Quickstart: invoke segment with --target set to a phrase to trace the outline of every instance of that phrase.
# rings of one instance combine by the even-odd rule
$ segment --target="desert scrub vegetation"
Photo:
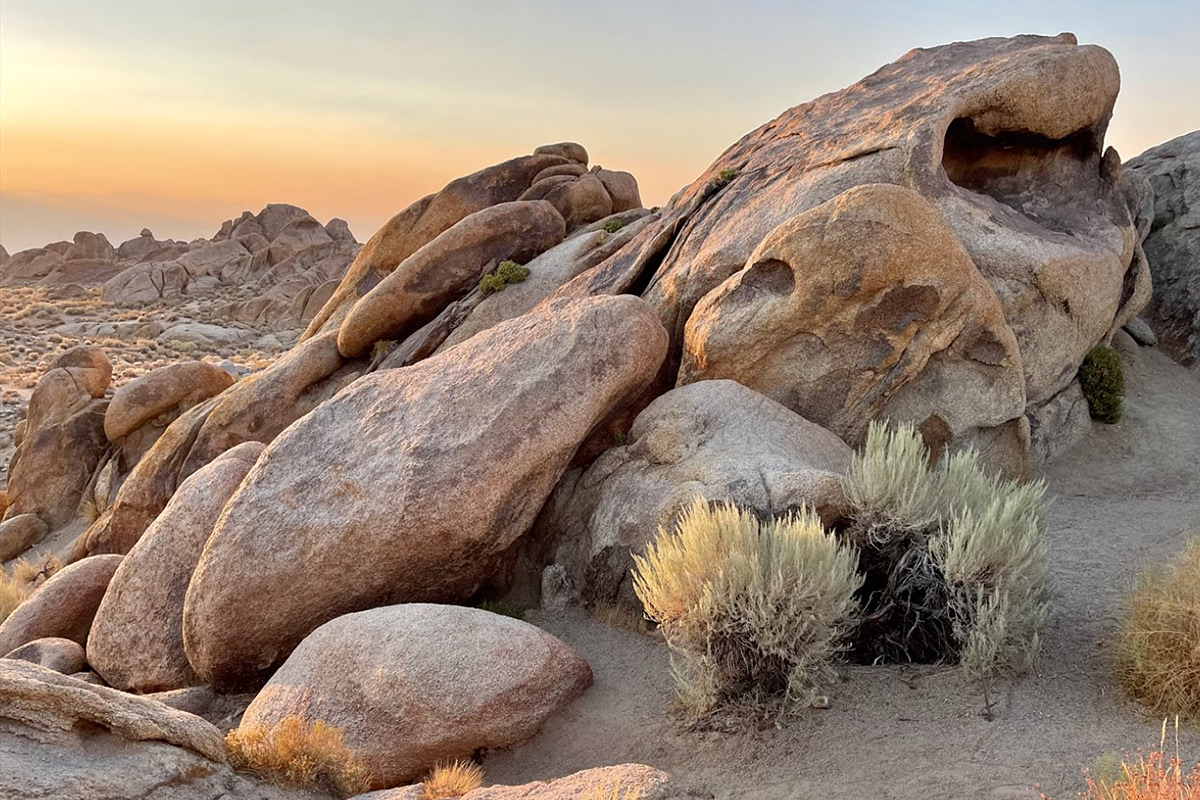
[[[612,235],[628,225],[626,221],[618,218],[619,219],[612,219],[607,221],[601,226],[604,231]]]
[[[505,290],[507,285],[523,282],[528,278],[530,272],[528,268],[510,260],[505,260],[500,262],[493,272],[485,275],[481,278],[479,286],[481,293],[486,295]]]
[[[438,763],[422,783],[423,800],[447,800],[460,797],[482,785],[483,773],[481,766],[468,761],[456,760],[457,761]]]
[[[1173,563],[1148,567],[1139,576],[1129,601],[1129,612],[1119,636],[1117,651],[1120,682],[1131,697],[1163,713],[1176,714],[1200,723],[1200,537],[1192,539]]]
[[[1119,355],[1113,348],[1100,345],[1091,350],[1085,358],[1078,371],[1078,379],[1089,408],[1090,416],[1097,421],[1108,424],[1120,422],[1124,395],[1124,381],[1122,365]]]
[[[863,452],[856,454],[843,482],[853,521],[841,535],[844,542],[858,548],[865,580],[860,595],[864,616],[852,648],[860,663],[916,662],[961,664],[968,676],[986,686],[993,677],[1026,671],[1035,660],[1049,615],[1050,598],[1043,533],[1044,484],[1014,482],[985,472],[974,450],[952,453],[931,469],[929,451],[910,423],[894,427],[872,422]]]
[[[816,513],[806,508],[782,518],[761,521],[751,512],[726,503],[712,504],[699,496],[684,512],[673,532],[660,528],[644,557],[634,556],[634,591],[676,655],[672,669],[681,706],[696,719],[727,705],[778,706],[780,713],[816,699],[822,686],[834,679],[832,664],[857,616],[856,592],[861,585],[855,552],[842,546],[823,528]]]
[[[1077,796],[1083,800],[1200,800],[1200,761],[1186,772],[1179,751],[1178,733],[1179,721],[1176,717],[1174,755],[1166,754],[1167,722],[1164,718],[1159,748],[1147,754],[1139,752],[1136,756],[1119,756],[1105,757],[1096,769],[1085,770],[1086,790]],[[1042,800],[1048,800],[1047,795],[1041,794]]]
[[[233,768],[251,773],[278,785],[315,789],[347,797],[367,791],[372,783],[372,776],[362,760],[344,746],[342,730],[321,720],[308,724],[304,717],[289,714],[271,726],[243,726],[228,732],[225,741]]]

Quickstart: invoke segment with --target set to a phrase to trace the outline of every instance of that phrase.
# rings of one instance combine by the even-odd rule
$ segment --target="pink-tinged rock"
[[[649,384],[664,357],[667,337],[648,307],[634,296],[616,296],[550,304],[484,332],[450,350],[404,369],[386,370],[361,378],[292,426],[272,442],[224,510],[201,557],[185,602],[184,639],[189,661],[203,680],[225,691],[258,686],[311,630],[340,614],[396,602],[465,600],[490,576],[501,553],[526,532],[580,444],[596,425],[634,398]]]
[[[247,709],[240,727],[274,725],[288,715],[299,715],[311,721],[322,720],[345,731],[344,745],[364,759],[377,787],[393,786],[420,776],[439,761],[467,757],[480,748],[512,747],[532,737],[549,715],[582,693],[593,681],[587,663],[565,643],[526,622],[472,608],[418,603],[384,607],[339,617],[315,630],[280,668]]]
[[[162,511],[118,567],[98,608],[87,643],[89,665],[111,686],[127,691],[145,693],[178,689],[202,683],[191,668],[183,648],[182,629],[184,597],[197,561],[216,521],[226,503],[265,446],[257,442],[246,442],[229,450],[185,480]]]
[[[0,653],[5,654],[31,641],[49,637],[61,637],[85,645],[97,609],[122,556],[117,555],[102,555],[85,559],[67,566],[57,572],[17,608],[0,626]]]

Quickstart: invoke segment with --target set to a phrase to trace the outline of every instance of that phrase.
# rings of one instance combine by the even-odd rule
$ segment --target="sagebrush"
[[[673,667],[679,699],[687,711],[699,717],[727,704],[778,705],[782,711],[811,700],[833,677],[832,664],[857,618],[856,592],[861,584],[855,552],[840,545],[823,527],[813,511],[805,509],[782,518],[760,521],[753,513],[726,503],[712,504],[699,496],[684,512],[673,532],[660,528],[644,557],[635,556],[634,589],[650,619],[657,622],[669,646],[679,657]]]
[[[1044,483],[1020,483],[986,472],[973,449],[951,454],[931,468],[930,453],[912,425],[871,424],[864,450],[855,456],[843,484],[852,510],[852,522],[842,539],[858,548],[865,581],[861,596],[865,615],[854,645],[856,656],[864,662],[959,662],[970,677],[985,681],[1001,673],[1020,673],[1031,666],[1040,648],[1041,634],[1049,619],[1050,601],[1043,527]]]
[[[244,725],[229,732],[225,740],[231,763],[235,768],[253,773],[278,785],[317,789],[347,797],[367,791],[371,786],[372,776],[361,758],[345,747],[342,730],[321,720],[309,724],[303,717],[289,714],[271,726]]]
[[[1132,697],[1163,713],[1174,714],[1200,722],[1200,538],[1193,538],[1174,562],[1164,565],[1147,567],[1139,577],[1129,602],[1129,613],[1123,625],[1118,642],[1118,664],[1121,683]]]

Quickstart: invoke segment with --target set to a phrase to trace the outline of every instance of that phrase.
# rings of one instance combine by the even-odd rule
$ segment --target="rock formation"
[[[1161,345],[1187,366],[1200,364],[1200,131],[1195,131],[1152,148],[1124,164],[1131,183],[1131,204],[1138,221],[1141,244],[1153,274],[1153,301],[1149,307],[1149,316]]]

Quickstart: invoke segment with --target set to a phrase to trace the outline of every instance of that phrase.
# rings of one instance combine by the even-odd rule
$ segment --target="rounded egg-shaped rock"
[[[494,572],[498,558],[528,529],[579,446],[597,424],[645,391],[666,355],[667,334],[646,303],[627,294],[548,303],[413,366],[374,373],[361,378],[290,427],[270,444],[222,513],[197,567],[185,600],[184,641],[190,663],[204,681],[226,691],[257,687],[316,626],[344,613],[399,602],[465,600]]]
[[[164,412],[177,408],[183,410],[202,400],[220,393],[234,382],[233,376],[215,365],[197,361],[192,361],[165,366],[146,373],[120,387],[115,393],[106,412],[104,423],[106,435],[110,441],[116,441]]]
[[[593,681],[588,664],[570,647],[541,629],[519,620],[473,608],[416,603],[384,607],[338,617],[315,630],[285,662],[247,708],[240,727],[270,726],[293,714],[343,729],[345,746],[364,760],[376,787],[393,786],[417,777],[440,761],[469,757],[480,748],[510,747],[531,738],[550,714],[582,693]]]
[[[29,642],[46,637],[61,637],[85,645],[97,608],[122,557],[118,555],[98,555],[70,564],[57,572],[9,615],[0,627],[0,654],[5,654]]]
[[[227,451],[184,481],[163,510],[119,565],[96,614],[87,643],[88,663],[111,687],[143,694],[181,688],[202,683],[189,665],[183,646],[182,629],[184,597],[200,554],[220,513],[265,446],[257,442],[246,442]]]

